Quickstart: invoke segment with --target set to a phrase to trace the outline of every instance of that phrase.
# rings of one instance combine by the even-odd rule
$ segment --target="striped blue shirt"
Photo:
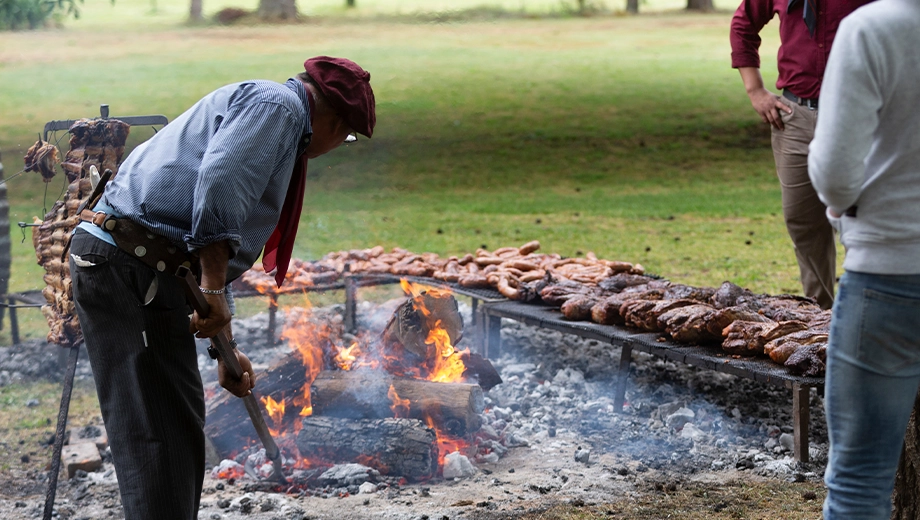
[[[232,249],[226,280],[233,281],[254,264],[278,221],[297,155],[303,151],[312,133],[306,88],[298,79],[290,79],[285,84],[258,80],[228,85],[210,93],[148,140],[137,147],[123,162],[118,173],[106,188],[101,203],[113,209],[115,214],[129,218],[192,252],[214,242],[226,240]],[[82,227],[92,226],[91,231],[98,236],[99,228],[83,222]]]

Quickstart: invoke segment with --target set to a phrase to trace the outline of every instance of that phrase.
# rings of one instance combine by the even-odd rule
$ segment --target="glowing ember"
[[[225,460],[220,463],[220,465],[214,468],[212,472],[212,478],[227,480],[232,479],[241,479],[245,474],[244,466],[232,460]]]
[[[341,370],[351,370],[353,365],[357,360],[357,356],[361,354],[358,343],[354,343],[353,345],[338,352],[335,357],[334,360]]]

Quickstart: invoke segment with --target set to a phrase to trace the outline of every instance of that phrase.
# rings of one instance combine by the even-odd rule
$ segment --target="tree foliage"
[[[47,25],[51,21],[65,17],[72,16],[79,19],[79,4],[82,4],[83,0],[0,0],[0,30],[36,29]]]

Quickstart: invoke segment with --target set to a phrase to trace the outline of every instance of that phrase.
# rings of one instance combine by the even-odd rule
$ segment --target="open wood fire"
[[[407,297],[393,314],[381,335],[363,331],[346,345],[340,323],[316,323],[309,308],[289,309],[283,336],[293,351],[257,377],[257,389],[285,461],[285,469],[294,485],[307,486],[319,483],[319,476],[334,464],[359,463],[386,476],[416,481],[437,477],[447,454],[473,449],[485,406],[480,380],[487,390],[501,381],[488,360],[453,347],[462,338],[463,324],[456,301],[449,290],[401,282]],[[251,428],[244,424],[245,414],[238,400],[222,392],[208,404],[206,432],[221,459],[236,458],[236,463],[225,460],[216,472],[217,477],[266,476],[272,467],[260,452]]]

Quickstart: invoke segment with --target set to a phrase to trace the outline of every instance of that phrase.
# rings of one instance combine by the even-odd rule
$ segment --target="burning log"
[[[237,451],[248,444],[256,438],[254,428],[246,422],[247,413],[243,401],[228,392],[219,390],[217,396],[208,400],[206,408],[206,423],[204,429],[205,434],[210,440],[220,458],[230,458]],[[302,358],[296,353],[291,353],[263,373],[257,373],[255,391],[262,396],[281,396],[295,393],[304,386],[306,379]]]
[[[372,379],[365,371],[323,371],[317,378],[311,391],[314,413],[350,417],[376,418],[391,417],[398,415],[389,408],[393,401],[388,397],[390,383],[400,398],[420,401],[410,405],[409,417],[422,417],[422,412],[426,412],[435,425],[449,432],[473,432],[479,429],[484,404],[482,387],[467,383],[437,383],[423,380],[407,379],[380,374],[377,379],[390,381],[382,388],[369,386],[362,382],[363,378]],[[221,392],[207,402],[205,432],[220,458],[227,458],[254,439],[255,432],[250,426],[242,424],[247,412],[239,399],[226,392]],[[256,390],[259,395],[272,397],[276,402],[285,401],[285,396],[297,396],[307,382],[307,375],[301,355],[292,352],[264,372],[257,374]],[[461,356],[468,365],[469,379],[477,378],[490,388],[502,381],[490,363],[477,355]],[[371,396],[370,388],[379,388],[376,395],[362,403],[355,391],[364,390],[360,397]],[[329,410],[331,402],[346,402],[343,410]],[[287,411],[295,416],[301,408],[291,406]]]
[[[372,418],[405,417],[416,419],[431,419],[431,423],[456,436],[478,431],[481,426],[480,414],[484,409],[484,400],[482,390],[478,385],[463,383],[441,383],[416,379],[396,378],[380,372],[362,370],[358,371],[324,371],[318,375],[311,388],[311,397],[314,415],[347,418]],[[401,407],[394,404],[394,390],[396,399],[403,403]]]
[[[440,328],[446,332],[451,345],[456,345],[462,337],[463,323],[456,300],[451,294],[444,294],[433,288],[409,298],[396,310],[386,326],[382,336],[385,349],[398,355],[404,350],[423,360],[434,358],[438,353],[434,351],[435,343],[429,339],[434,328]]]
[[[401,476],[411,480],[425,480],[437,475],[439,449],[435,432],[416,419],[391,418],[383,419],[348,419],[324,416],[311,416],[303,419],[301,429],[296,438],[296,445],[301,454],[308,458],[318,458],[337,463],[357,462],[376,469],[385,475]]]

